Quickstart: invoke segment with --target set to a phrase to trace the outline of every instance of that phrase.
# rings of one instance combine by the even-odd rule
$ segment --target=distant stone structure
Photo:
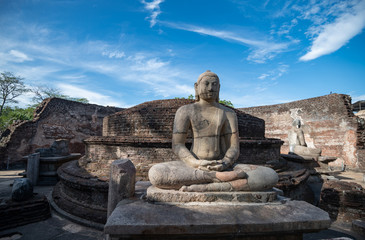
[[[56,98],[49,98],[42,102],[35,111],[33,120],[18,122],[12,125],[1,135],[0,144],[0,169],[5,168],[9,165],[13,165],[20,161],[23,156],[33,153],[38,148],[49,148],[53,142],[58,139],[66,139],[70,141],[69,148],[70,152],[79,153],[84,153],[85,147],[83,141],[86,137],[101,135],[102,129],[102,119],[107,116],[123,109],[114,107],[107,107],[91,104],[87,104]]]
[[[352,109],[350,96],[341,94],[331,94],[324,96],[281,104],[246,108],[240,108],[242,111],[265,120],[266,131],[265,134],[267,138],[278,138],[284,141],[284,145],[281,149],[282,154],[289,152],[288,136],[288,132],[294,119],[300,119],[305,127],[305,136],[308,146],[322,149],[322,155],[337,157],[338,159],[334,162],[334,166],[346,165],[346,168],[359,169],[365,169],[365,142],[364,123],[354,116]]]

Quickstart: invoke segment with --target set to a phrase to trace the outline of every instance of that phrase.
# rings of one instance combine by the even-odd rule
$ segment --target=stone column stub
[[[38,180],[39,176],[39,167],[40,157],[40,153],[33,153],[28,156],[27,165],[27,169],[26,173],[27,177],[30,181],[33,186],[37,185]]]
[[[136,170],[134,164],[128,159],[119,159],[121,160],[116,160],[111,164],[110,175],[109,185],[108,198],[108,211],[107,216],[109,217],[115,208],[118,203],[122,200],[128,198],[133,197],[135,192],[135,182]]]

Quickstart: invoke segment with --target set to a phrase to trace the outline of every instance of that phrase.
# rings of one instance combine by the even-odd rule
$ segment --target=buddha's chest
[[[207,109],[191,116],[191,125],[193,130],[194,136],[194,137],[199,136],[211,136],[218,135],[224,124],[225,118],[224,113],[222,110],[218,109]]]

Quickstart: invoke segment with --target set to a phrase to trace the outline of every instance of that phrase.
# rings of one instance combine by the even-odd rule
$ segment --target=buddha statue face
[[[210,72],[207,71],[200,76],[197,82],[194,87],[195,87],[196,97],[199,102],[200,98],[206,101],[210,102],[214,101],[219,102],[219,94],[220,86],[219,79],[217,75],[209,71]]]

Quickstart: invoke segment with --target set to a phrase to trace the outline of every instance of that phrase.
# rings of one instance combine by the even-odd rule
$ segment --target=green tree
[[[87,98],[77,98],[71,97],[67,95],[61,94],[60,90],[55,88],[53,88],[46,86],[36,86],[31,89],[31,91],[35,96],[31,100],[37,104],[41,103],[44,100],[48,98],[57,97],[55,98],[60,98],[68,100],[75,101],[83,103],[87,103],[89,102]]]
[[[232,102],[228,100],[220,100],[219,103],[233,108],[234,106]],[[183,97],[176,97],[173,99],[194,99],[194,97],[191,93],[187,98]]]
[[[33,118],[34,107],[22,108],[5,106],[3,110],[3,114],[0,117],[0,132],[3,132],[7,127],[13,123],[18,120],[32,120]]]
[[[231,101],[227,100],[221,100],[218,102],[222,104],[233,108],[234,106]]]
[[[22,80],[24,80],[22,78],[18,76],[14,76],[14,74],[10,72],[2,72],[4,73],[0,73],[0,93],[1,97],[0,108],[0,117],[3,113],[3,111],[6,104],[11,103],[17,103],[19,102],[15,99],[18,97],[29,90],[26,88]]]

